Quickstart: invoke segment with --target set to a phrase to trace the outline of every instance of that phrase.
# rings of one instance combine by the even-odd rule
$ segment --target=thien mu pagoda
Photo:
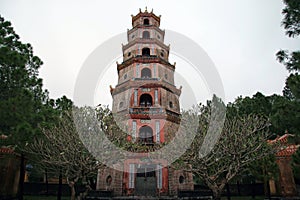
[[[132,28],[127,31],[127,36],[128,44],[122,45],[123,61],[119,65],[117,62],[118,82],[114,89],[111,86],[111,92],[113,99],[112,111],[125,119],[129,133],[127,138],[132,142],[141,143],[145,145],[152,145],[156,143],[162,144],[171,140],[179,126],[180,122],[180,110],[179,99],[181,92],[181,88],[176,88],[174,81],[175,64],[169,64],[169,58],[170,46],[164,43],[165,31],[160,29],[160,24],[161,16],[156,16],[152,11],[148,13],[147,9],[143,12],[140,10],[138,14],[132,17]],[[159,195],[176,196],[179,190],[193,190],[193,177],[191,173],[186,171],[170,167],[166,164],[166,160],[161,159],[153,160],[151,162],[134,157],[124,161],[124,171],[119,171],[108,167],[98,173],[97,190],[111,190],[114,196],[119,196],[138,195],[145,196],[149,195],[154,196]]]

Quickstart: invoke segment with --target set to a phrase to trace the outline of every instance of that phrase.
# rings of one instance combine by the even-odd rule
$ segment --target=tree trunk
[[[61,200],[62,192],[62,172],[60,168],[59,177],[59,183],[57,196],[57,200]]]
[[[213,199],[216,200],[221,200],[221,191],[223,191],[218,188],[214,188],[212,189],[213,195]]]
[[[48,173],[46,168],[45,171],[45,175],[46,189],[46,194],[48,197],[49,191],[48,178]]]
[[[240,183],[241,182],[237,181],[237,186],[238,196],[242,195],[241,194],[240,189]]]
[[[226,192],[227,198],[229,200],[231,200],[230,188],[228,183],[226,183],[226,190],[227,194]]]
[[[79,177],[78,177],[73,180],[71,182],[67,176],[67,182],[71,190],[71,200],[75,200],[76,198],[75,183],[78,181]]]
[[[69,185],[71,189],[71,200],[75,200],[76,198],[75,183],[76,182],[71,181],[70,180]]]
[[[21,154],[20,171],[19,183],[18,198],[19,200],[23,200],[24,184],[25,168],[25,161],[24,154]]]

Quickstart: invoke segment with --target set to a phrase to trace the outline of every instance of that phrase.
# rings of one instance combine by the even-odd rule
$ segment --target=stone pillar
[[[276,195],[277,193],[276,187],[276,183],[275,183],[274,179],[270,179],[269,181],[270,193],[272,195]]]
[[[283,197],[287,197],[296,196],[297,194],[296,186],[295,183],[293,173],[291,166],[291,157],[277,157],[277,159],[276,161],[278,165],[279,169],[279,184],[281,193]]]

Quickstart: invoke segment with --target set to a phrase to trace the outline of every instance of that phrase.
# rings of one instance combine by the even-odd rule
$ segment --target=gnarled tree
[[[253,115],[249,115],[241,117],[237,115],[233,117],[231,116],[226,117],[218,142],[212,147],[210,152],[205,156],[201,155],[201,149],[209,126],[210,114],[210,107],[205,107],[206,109],[201,108],[202,112],[199,117],[199,127],[196,135],[190,147],[185,154],[181,157],[182,162],[192,166],[191,171],[203,180],[212,191],[214,199],[220,199],[222,191],[227,183],[245,170],[249,164],[272,153],[271,148],[266,144],[267,128],[270,124],[266,118]]]
[[[26,148],[26,150],[31,156],[31,158],[35,158],[41,166],[42,168],[46,169],[50,172],[59,172],[67,179],[68,183],[71,188],[71,200],[75,200],[75,185],[78,180],[81,179],[84,181],[88,180],[86,178],[95,174],[96,174],[98,169],[102,166],[86,148],[82,142],[77,132],[74,122],[73,117],[71,112],[64,112],[59,123],[55,126],[44,128],[42,128],[42,132],[45,137],[36,138],[33,143],[29,144]]]

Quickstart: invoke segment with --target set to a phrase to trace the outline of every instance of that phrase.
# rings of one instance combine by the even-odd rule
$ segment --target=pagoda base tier
[[[193,191],[194,189],[193,178],[192,173],[185,170],[175,169],[172,167],[161,167],[160,163],[164,163],[161,161],[154,162],[150,164],[129,159],[124,164],[124,172],[116,170],[111,168],[107,168],[99,170],[97,180],[97,190],[106,191],[110,191],[113,197],[118,196],[127,197],[140,196],[152,196],[156,197],[167,196],[177,196],[179,191]]]
[[[126,197],[122,196],[116,197],[102,197],[88,196],[84,199],[87,200],[184,200],[182,199],[187,200],[209,200],[213,199],[212,196],[207,196],[189,197],[176,197],[162,196],[158,197],[142,196],[132,196]]]

